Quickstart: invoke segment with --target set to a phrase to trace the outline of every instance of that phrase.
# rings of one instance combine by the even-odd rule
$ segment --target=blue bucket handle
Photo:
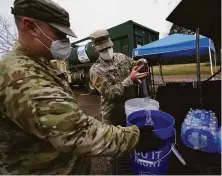
[[[174,128],[173,132],[174,130],[175,139],[175,143],[171,144],[171,148],[167,154],[166,154],[161,158],[155,161],[149,161],[142,159],[138,158],[135,154],[135,159],[140,162],[142,162],[148,164],[152,164],[153,165],[160,161],[169,155],[175,146],[176,144],[176,131]]]

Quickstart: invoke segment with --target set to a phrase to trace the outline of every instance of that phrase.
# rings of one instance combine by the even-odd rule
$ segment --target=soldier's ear
[[[31,34],[31,35],[37,37],[38,35],[38,29],[34,22],[30,19],[25,17],[22,19],[22,21],[23,27],[26,33],[27,32]]]

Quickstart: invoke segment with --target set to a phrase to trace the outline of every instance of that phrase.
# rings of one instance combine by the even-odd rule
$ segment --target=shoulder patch
[[[92,84],[96,86],[97,85],[102,85],[104,83],[105,79],[104,78],[100,76],[96,76],[92,81]]]

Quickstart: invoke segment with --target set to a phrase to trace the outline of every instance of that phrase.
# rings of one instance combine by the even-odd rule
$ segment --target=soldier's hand
[[[136,149],[137,152],[145,152],[153,150],[156,150],[163,146],[165,143],[165,142],[154,134],[152,130],[153,130],[153,127],[149,126],[145,126],[141,128],[140,129],[140,135],[139,140],[137,144],[135,149]]]
[[[143,65],[139,66],[137,66],[133,67],[132,71],[131,72],[130,77],[132,81],[136,81],[140,83],[141,83],[143,82],[139,79],[145,78],[147,76],[148,72],[139,73],[139,71],[145,66]]]

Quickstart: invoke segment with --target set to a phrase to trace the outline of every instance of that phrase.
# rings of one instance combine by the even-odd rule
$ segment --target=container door
[[[129,38],[126,37],[122,38],[121,42],[122,44],[122,53],[128,56],[129,56],[129,44],[128,39]]]
[[[120,37],[122,38],[114,39],[112,40],[114,45],[113,47],[114,51],[115,52],[117,53],[118,52],[122,53],[128,56],[129,56],[129,45],[128,38],[126,37]]]
[[[121,52],[121,41],[118,39],[114,39],[116,40],[112,40],[114,45],[113,48],[114,52],[116,53]]]
[[[158,40],[159,37],[158,34],[151,32],[153,31],[148,31],[142,28],[137,26],[136,28],[135,26],[135,41],[136,47],[139,47],[150,43],[154,41]]]

